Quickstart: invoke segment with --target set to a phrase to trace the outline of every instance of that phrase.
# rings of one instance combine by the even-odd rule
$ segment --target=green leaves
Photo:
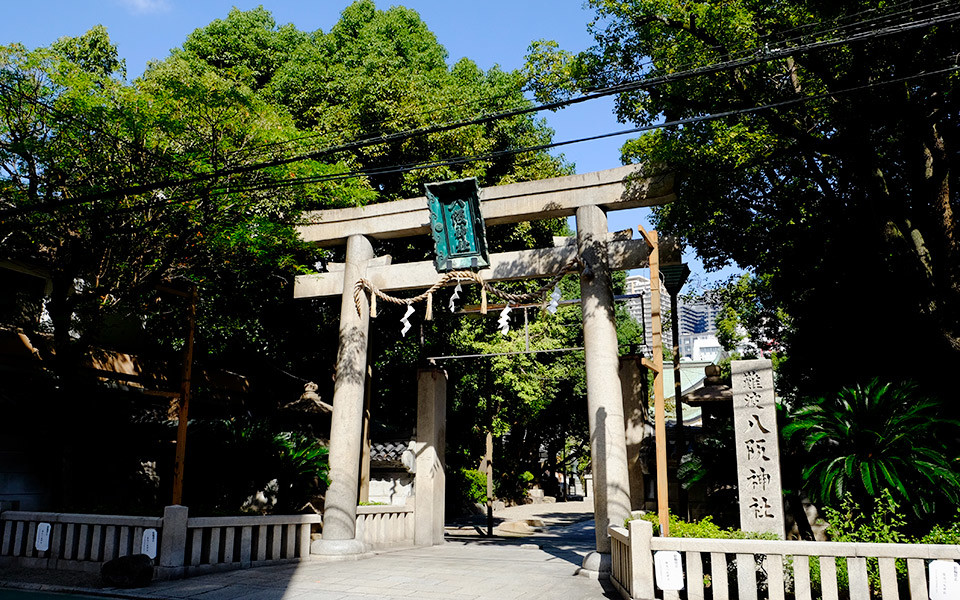
[[[884,490],[889,490],[900,502],[910,505],[918,517],[928,515],[935,510],[938,499],[955,503],[960,496],[960,478],[948,453],[948,444],[960,431],[960,423],[941,417],[937,404],[919,394],[915,384],[882,383],[875,379],[865,384],[842,389],[835,397],[821,398],[813,404],[795,411],[782,433],[787,440],[800,442],[808,454],[803,476],[809,490],[819,502],[837,506],[848,493],[857,503],[864,503]]]
[[[526,81],[525,87],[532,92],[539,103],[555,102],[572,97],[577,91],[577,80],[583,73],[583,66],[578,63],[577,57],[561,49],[554,40],[536,40],[529,45],[526,63],[523,70]]]
[[[126,69],[125,60],[119,58],[116,45],[111,42],[106,27],[98,24],[80,37],[62,37],[51,45],[51,49],[71,62],[76,64],[86,71],[99,76],[108,77],[116,74],[122,78],[126,78]]]
[[[880,323],[895,315],[920,346],[933,347],[934,370],[952,368],[960,349],[960,238],[956,237],[955,181],[958,168],[957,73],[930,76],[931,71],[955,64],[944,59],[960,52],[956,22],[887,36],[883,28],[916,24],[916,14],[880,0],[853,3],[736,1],[590,0],[597,17],[590,25],[596,46],[575,57],[544,41],[531,46],[528,57],[529,88],[541,99],[566,97],[574,92],[651,81],[617,95],[617,116],[640,126],[662,121],[705,119],[643,134],[621,148],[624,162],[665,165],[677,174],[677,201],[654,210],[656,228],[678,234],[710,269],[735,264],[753,273],[766,287],[768,315],[790,315],[789,327],[776,340],[792,358],[781,372],[783,389],[819,395],[850,380],[878,374],[872,358],[858,355],[829,365],[820,360],[822,331],[855,331],[864,348],[882,348],[889,338]],[[910,377],[924,377],[931,365],[906,360]],[[794,48],[792,55],[763,61],[774,50]],[[691,69],[720,65],[716,72],[691,76]],[[813,51],[808,46],[826,40],[843,42]],[[757,58],[756,64],[732,66],[731,61]],[[889,293],[888,281],[900,282],[898,293]],[[942,384],[943,398],[950,398],[950,384]],[[931,6],[929,16],[944,15]]]
[[[216,19],[207,26],[196,30],[188,36],[183,45],[183,51],[199,58],[216,69],[229,73],[244,81],[252,88],[257,89],[264,86],[286,59],[291,49],[306,41],[308,35],[297,30],[291,23],[278,28],[270,12],[260,6],[248,11],[242,11],[234,7],[225,20]]]

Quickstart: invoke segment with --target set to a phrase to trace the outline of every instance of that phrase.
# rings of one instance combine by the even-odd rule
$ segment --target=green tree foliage
[[[63,56],[67,60],[79,66],[85,71],[95,75],[106,76],[116,75],[122,78],[126,76],[126,69],[125,60],[119,58],[116,47],[110,40],[106,28],[101,25],[97,25],[79,37],[63,37],[51,45],[51,49],[56,53]]]
[[[699,296],[695,300],[708,302],[720,306],[721,311],[716,320],[717,337],[726,352],[737,352],[749,342],[748,352],[757,356],[767,356],[775,352],[782,352],[782,341],[790,327],[790,320],[770,293],[769,277],[759,277],[747,274],[729,278],[724,284],[718,285]]]
[[[70,330],[78,332],[82,343],[89,332],[81,323],[94,321],[108,307],[157,276],[170,262],[170,249],[178,244],[174,230],[177,217],[128,212],[146,199],[123,196],[102,201],[69,205],[70,200],[129,185],[139,175],[150,178],[164,161],[164,156],[147,152],[150,115],[144,115],[135,93],[102,72],[92,72],[51,50],[31,50],[15,45],[0,50],[0,102],[3,106],[0,122],[0,159],[3,165],[2,192],[4,210],[14,213],[0,224],[5,256],[37,263],[49,269],[52,283],[51,299],[48,306],[53,322],[58,361],[72,360]],[[58,44],[76,51],[83,40],[61,39]]]
[[[236,357],[255,352],[281,362],[285,330],[276,326],[282,305],[290,303],[293,276],[318,255],[297,240],[292,227],[303,207],[360,203],[369,198],[369,187],[355,181],[266,190],[289,177],[330,173],[339,167],[306,161],[285,169],[268,169],[219,178],[211,174],[249,162],[248,148],[283,142],[300,135],[284,110],[273,108],[241,83],[183,58],[156,65],[133,85],[117,79],[124,66],[101,26],[78,38],[61,38],[51,48],[30,50],[16,44],[0,49],[0,240],[4,259],[19,261],[48,274],[52,366],[56,368],[60,391],[51,395],[55,417],[49,421],[56,448],[52,472],[61,473],[58,500],[63,505],[98,507],[97,493],[109,493],[109,486],[95,486],[81,497],[72,481],[93,469],[112,474],[156,460],[163,471],[168,465],[160,448],[137,442],[111,460],[90,458],[95,448],[85,438],[102,427],[126,426],[147,436],[164,435],[144,425],[154,407],[148,402],[134,409],[120,394],[104,394],[79,366],[101,348],[166,355],[182,347],[185,331],[184,309],[157,295],[157,285],[170,279],[192,280],[200,290],[198,359],[208,367],[219,359],[230,360],[232,369],[246,370]],[[104,408],[86,408],[93,396]],[[204,397],[202,377],[194,395]]]
[[[447,66],[448,53],[415,11],[398,6],[379,11],[372,0],[358,0],[344,9],[340,19],[329,32],[301,33],[290,25],[277,26],[267,10],[260,8],[249,11],[232,10],[228,16],[192,33],[172,58],[191,57],[240,79],[270,103],[286,109],[300,129],[313,131],[312,147],[323,147],[361,139],[370,139],[439,124],[472,118],[480,114],[529,104],[522,92],[522,76],[495,67],[485,73],[467,58]],[[527,115],[374,145],[350,151],[344,159],[357,168],[385,170],[369,177],[380,201],[422,195],[422,183],[477,176],[482,186],[521,181],[570,172],[569,166],[543,152],[502,155],[504,151],[545,143],[553,132]],[[398,166],[428,164],[462,156],[489,156],[488,160],[396,172]]]
[[[357,203],[370,197],[363,186],[354,183],[306,185],[296,191],[275,187],[278,181],[301,174],[326,174],[337,168],[306,161],[288,169],[269,169],[220,178],[209,175],[245,163],[245,148],[284,141],[299,134],[283,110],[274,110],[242,84],[181,58],[155,65],[143,79],[130,86],[109,77],[108,70],[120,64],[101,27],[78,39],[61,38],[51,50],[9,46],[0,55],[0,101],[4,106],[0,127],[4,176],[2,180],[4,219],[0,227],[6,257],[36,264],[49,271],[52,283],[50,310],[58,361],[69,366],[86,347],[99,343],[106,317],[140,312],[160,281],[178,278],[214,283],[201,288],[200,298],[209,298],[232,282],[250,282],[250,270],[261,269],[261,284],[271,276],[290,276],[314,252],[298,243],[291,227],[303,207],[321,204]],[[227,313],[223,318],[256,318],[249,309],[243,317]],[[73,63],[70,56],[86,56],[82,64]]]
[[[874,375],[876,355],[871,351],[845,354],[841,362],[825,359],[824,332],[850,332],[864,349],[888,347],[891,322],[940,365],[955,363],[960,347],[960,247],[956,233],[957,181],[957,73],[929,74],[952,65],[959,48],[956,23],[945,23],[881,36],[871,32],[916,18],[901,5],[873,0],[841,3],[760,1],[590,0],[597,16],[590,26],[598,44],[580,56],[554,52],[543,43],[531,49],[531,88],[544,95],[569,93],[570,87],[539,77],[538,66],[554,66],[578,80],[580,89],[622,84],[646,77],[671,77],[668,82],[624,92],[617,97],[616,111],[620,119],[644,126],[660,120],[692,119],[721,114],[725,116],[653,131],[623,145],[624,161],[668,166],[677,173],[678,201],[654,211],[657,229],[677,232],[711,268],[733,263],[751,270],[765,283],[773,308],[790,316],[790,327],[782,341],[791,359],[782,375],[808,393],[825,393],[857,377]],[[758,61],[694,77],[679,76],[689,70],[749,57]],[[856,31],[863,39],[806,51],[807,44],[851,36]],[[763,61],[764,54],[794,46],[796,53]],[[950,376],[937,382],[944,390],[953,384]]]
[[[807,488],[816,501],[836,508],[848,494],[857,505],[866,506],[884,490],[889,490],[893,498],[912,509],[916,518],[928,519],[949,508],[951,514],[960,494],[960,477],[956,470],[956,456],[947,448],[960,430],[960,423],[942,418],[938,403],[920,395],[915,384],[885,384],[875,379],[866,384],[844,388],[834,396],[825,397],[796,411],[783,431],[784,438],[800,442],[805,452],[803,478]]]
[[[261,11],[232,11],[226,19],[194,32],[170,60],[199,60],[221,74],[236,74],[262,100],[288,112],[297,127],[310,132],[309,147],[318,148],[465,120],[484,113],[531,104],[523,95],[521,75],[494,68],[484,72],[467,58],[448,66],[448,54],[416,12],[398,6],[380,12],[371,0],[360,0],[348,6],[332,29],[295,37]],[[510,459],[496,461],[506,481],[517,481],[516,474],[532,468],[541,438],[549,437],[559,453],[563,446],[562,429],[577,431],[581,419],[561,406],[583,398],[575,392],[579,380],[576,358],[511,355],[450,367],[454,399],[450,416],[450,431],[469,432],[468,436],[448,435],[457,447],[451,454],[453,468],[476,466],[485,433],[490,428],[499,436],[510,432],[510,450],[497,446]],[[572,166],[543,152],[514,153],[518,149],[548,142],[553,134],[542,122],[523,115],[356,148],[336,155],[352,169],[381,169],[367,178],[379,201],[422,195],[423,182],[472,177],[484,186],[569,174]],[[527,346],[519,325],[519,311],[514,311],[514,330],[505,338],[496,331],[495,314],[476,319],[447,316],[442,308],[449,291],[436,294],[433,322],[413,321],[420,334],[400,337],[396,309],[381,304],[382,316],[371,323],[374,364],[373,419],[390,422],[380,427],[382,435],[404,435],[414,423],[415,407],[410,394],[416,387],[414,366],[427,356],[518,351]],[[563,221],[555,220],[489,228],[491,252],[550,246],[554,235],[565,232]],[[579,328],[563,329],[533,309],[529,313],[531,348],[575,347]],[[424,239],[380,244],[377,253],[390,253],[396,262],[426,259],[432,251],[432,241]],[[483,156],[483,160],[440,165],[449,158]],[[434,165],[405,172],[394,168],[406,165]],[[534,283],[513,285],[516,290],[533,289]],[[237,52],[231,49],[255,47],[263,51]],[[474,293],[468,285],[464,300]],[[286,48],[278,56],[271,48]]]
[[[288,25],[278,26],[266,10],[232,11],[228,16],[192,33],[180,49],[146,76],[172,69],[174,81],[181,64],[195,72],[210,72],[250,92],[256,100],[289,117],[302,136],[295,144],[284,144],[287,153],[303,152],[467,118],[508,106],[526,105],[520,75],[495,68],[485,73],[466,58],[448,67],[446,50],[415,12],[398,6],[380,12],[370,0],[361,0],[347,7],[330,32],[301,33]],[[474,176],[485,186],[570,173],[569,165],[542,152],[515,155],[495,153],[542,143],[553,135],[542,123],[525,116],[354,149],[335,156],[348,169],[387,169],[364,180],[373,194],[364,196],[352,189],[331,199],[330,189],[324,189],[314,207],[387,200],[422,195],[423,182]],[[379,365],[385,372],[382,388],[389,398],[392,389],[409,384],[411,373],[407,367],[419,352],[413,340],[401,340],[392,327],[378,346],[387,356]],[[490,228],[491,251],[547,245],[562,223],[541,222]],[[392,253],[396,262],[428,258],[433,242],[424,239],[381,244],[378,253]],[[452,157],[492,155],[489,160],[392,173],[399,166],[435,163]],[[237,155],[250,159],[258,157],[259,146],[247,143]],[[303,173],[290,173],[292,181],[303,177]],[[391,370],[403,370],[401,380]]]
[[[308,34],[299,31],[291,23],[278,27],[270,12],[260,6],[246,12],[233,7],[226,19],[216,19],[208,25],[195,31],[188,36],[181,50],[174,51],[174,57],[183,54],[195,56],[218,71],[229,73],[245,83],[252,89],[260,89],[271,80],[275,73],[289,58],[290,52],[308,39]]]
[[[54,279],[50,310],[59,361],[67,372],[90,347],[111,345],[105,324],[116,317],[133,321],[141,342],[172,353],[183,347],[183,308],[156,298],[155,285],[167,279],[189,280],[199,286],[196,357],[203,365],[218,365],[250,375],[251,401],[243,409],[261,417],[300,395],[303,377],[319,382],[321,397],[331,397],[337,305],[327,301],[292,301],[293,275],[311,269],[322,253],[297,241],[293,228],[303,210],[358,205],[421,195],[423,182],[474,176],[484,186],[569,174],[573,166],[544,152],[518,152],[551,141],[552,130],[528,115],[317,154],[329,146],[447,123],[531,103],[524,96],[522,75],[497,68],[483,71],[467,58],[450,65],[446,51],[415,12],[397,6],[380,12],[371,0],[357,0],[329,32],[301,32],[291,25],[278,25],[266,9],[236,10],[189,35],[183,45],[131,83],[122,82],[123,64],[102,27],[79,38],[64,38],[48,49],[5,48],[0,59],[0,158],[5,173],[0,178],[0,236],[5,256],[45,265]],[[491,369],[468,367],[450,426],[474,436],[460,466],[473,467],[488,425],[535,453],[542,427],[559,453],[567,445],[566,432],[583,430],[582,373],[574,356],[543,359],[494,360]],[[376,385],[373,409],[406,435],[412,424],[415,366],[432,354],[524,348],[521,333],[499,338],[494,315],[475,321],[447,317],[415,326],[421,333],[402,338],[387,307],[371,327]],[[565,223],[556,220],[490,228],[491,251],[549,246]],[[540,347],[577,346],[582,338],[576,315],[551,318],[530,314],[532,342]],[[379,244],[378,254],[392,253],[396,262],[424,259],[433,245],[425,239]],[[356,169],[381,169],[366,177],[329,178]],[[206,415],[198,415],[199,431],[220,427]],[[280,161],[311,152],[316,160]],[[263,483],[242,477],[244,490]],[[211,392],[198,383],[197,396]],[[444,161],[479,156],[477,161]],[[537,285],[516,283],[514,290]]]

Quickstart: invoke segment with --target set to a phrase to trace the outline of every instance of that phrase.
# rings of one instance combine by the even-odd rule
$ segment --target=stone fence
[[[883,597],[916,600],[960,598],[960,545],[861,543],[653,537],[651,523],[639,519],[628,522],[629,528],[611,527],[611,580],[625,599],[652,600],[655,596],[668,600],[677,600],[684,589],[687,600],[703,600],[707,595],[714,600],[757,600],[758,596],[778,600],[788,597],[798,600],[849,598],[853,600],[868,600],[879,591]]]
[[[0,565],[44,569],[98,572],[102,564],[115,558],[135,554],[147,554],[153,561],[158,579],[169,579],[215,571],[237,569],[296,561],[309,557],[312,528],[323,523],[320,515],[245,516],[225,517],[190,517],[185,506],[167,506],[162,517],[142,517],[15,511],[0,512]],[[392,506],[358,506],[355,535],[372,550],[377,550],[414,545],[414,513],[412,507]]]
[[[415,521],[413,508],[403,506],[381,505],[359,506],[357,510],[356,531],[356,537],[374,550],[379,550],[402,546],[414,546]]]
[[[153,561],[158,579],[175,578],[217,570],[235,569],[300,560],[308,557],[312,526],[321,523],[320,515],[257,516],[189,518],[187,506],[167,506],[162,517],[140,517],[11,511],[0,512],[0,566],[18,566],[32,568],[87,571],[97,572],[103,563],[118,557],[134,554],[147,554]]]
[[[0,512],[0,566],[19,566],[31,568],[89,571],[98,571],[102,563],[121,556],[142,553],[144,546],[157,549],[163,530],[163,518],[14,511]],[[156,566],[157,552],[153,552]],[[147,544],[143,542],[147,532]]]

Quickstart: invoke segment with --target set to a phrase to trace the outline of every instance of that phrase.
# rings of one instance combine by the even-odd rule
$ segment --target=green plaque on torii
[[[475,178],[465,179],[425,184],[430,216],[431,231],[435,244],[435,264],[438,272],[446,272],[454,270],[484,268],[490,266],[485,231],[485,224],[480,211],[479,187]]]

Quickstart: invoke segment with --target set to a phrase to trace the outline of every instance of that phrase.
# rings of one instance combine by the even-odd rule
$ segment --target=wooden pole
[[[182,505],[185,453],[192,371],[193,352],[196,318],[196,307],[198,296],[197,286],[192,284],[189,296],[187,336],[184,352],[180,399],[180,403],[178,411],[178,423],[172,501],[172,505]]]
[[[493,443],[492,430],[486,433],[485,465],[487,489],[487,533],[488,537],[492,537],[493,533],[493,473],[492,469],[493,451]]]
[[[667,469],[667,449],[665,423],[665,402],[663,384],[663,361],[660,286],[658,233],[654,230],[647,232],[640,226],[639,230],[650,247],[649,259],[651,298],[651,331],[652,356],[654,376],[656,465],[658,515],[661,536],[669,536],[668,482]]]

